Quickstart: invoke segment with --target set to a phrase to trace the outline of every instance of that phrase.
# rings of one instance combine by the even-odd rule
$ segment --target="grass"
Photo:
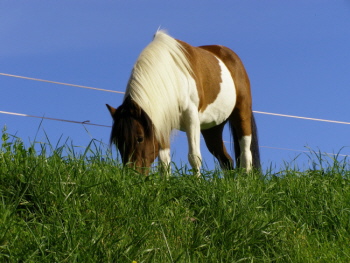
[[[56,147],[43,143],[26,147],[21,140],[3,131],[0,152],[0,262],[187,262],[350,262],[350,172],[348,161],[326,163],[315,153],[315,166],[303,172],[287,168],[276,175],[269,173],[265,175],[254,173],[247,175],[240,171],[229,172],[222,177],[218,171],[208,172],[202,180],[178,171],[168,181],[157,174],[146,177],[121,167],[98,142],[92,141],[84,153],[77,154],[68,143]]]

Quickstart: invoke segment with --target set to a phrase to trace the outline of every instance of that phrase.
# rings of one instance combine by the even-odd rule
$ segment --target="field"
[[[78,154],[68,143],[55,147],[49,143],[33,144],[26,147],[21,140],[3,131],[0,152],[0,262],[200,262],[350,262],[350,170],[348,161],[325,161],[315,152],[315,166],[302,172],[288,167],[276,174],[269,172],[262,175],[257,172],[248,175],[241,171],[228,172],[223,175],[218,171],[204,172],[201,179],[194,178],[189,171],[176,170],[170,179],[163,178],[156,173],[148,177],[141,176],[131,170],[123,169],[98,142],[92,141],[85,151]]]

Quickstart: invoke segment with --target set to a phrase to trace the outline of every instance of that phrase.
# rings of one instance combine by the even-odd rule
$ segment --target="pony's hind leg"
[[[232,115],[230,116],[229,121],[231,130],[234,135],[235,151],[236,158],[237,162],[237,166],[244,168],[248,171],[250,171],[252,167],[253,163],[253,159],[251,150],[252,138],[252,114],[251,110],[246,108],[245,110],[239,109],[235,109]]]
[[[240,154],[240,166],[248,171],[251,170],[253,161],[252,156],[251,149],[250,151],[251,146],[252,136],[250,135],[244,135],[246,136],[242,136],[239,140],[239,145],[241,153]]]
[[[212,154],[216,157],[219,162],[221,168],[224,169],[232,170],[233,168],[233,161],[231,157],[227,152],[225,145],[222,138],[222,134],[225,123],[213,127],[209,129],[203,130],[201,131],[205,141],[207,147],[211,154]]]

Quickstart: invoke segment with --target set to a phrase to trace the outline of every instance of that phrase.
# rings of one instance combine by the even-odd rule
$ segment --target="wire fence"
[[[0,77],[1,76],[16,78],[28,80],[48,83],[67,86],[88,89],[92,90],[108,92],[122,94],[126,94],[122,91],[117,91],[86,86],[67,83],[48,80],[41,79],[10,74],[4,73],[0,73]],[[28,114],[11,112],[5,111],[0,111],[1,114],[4,114],[18,116],[36,118],[45,119],[49,120],[65,122],[79,124],[88,125],[111,128],[111,125],[96,124],[89,121],[78,121],[56,118],[41,116],[32,115]],[[254,113],[275,116],[307,120],[315,121],[332,123],[349,125],[350,122],[331,120],[316,118],[283,114],[260,111],[253,111]],[[309,151],[284,148],[265,146],[259,146],[262,148],[267,148],[281,150],[303,152],[309,152]],[[337,155],[342,156],[350,156],[348,155],[337,154]],[[326,153],[330,155],[335,155],[335,154]],[[230,142],[224,141],[228,144]]]

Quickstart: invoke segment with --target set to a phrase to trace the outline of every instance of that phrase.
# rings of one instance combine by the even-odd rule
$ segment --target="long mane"
[[[128,84],[124,99],[130,96],[147,114],[153,123],[157,140],[162,143],[168,144],[171,131],[180,127],[180,110],[182,106],[184,97],[184,88],[192,72],[184,50],[179,42],[162,31],[158,31],[155,35],[153,41],[142,51],[133,68]]]

